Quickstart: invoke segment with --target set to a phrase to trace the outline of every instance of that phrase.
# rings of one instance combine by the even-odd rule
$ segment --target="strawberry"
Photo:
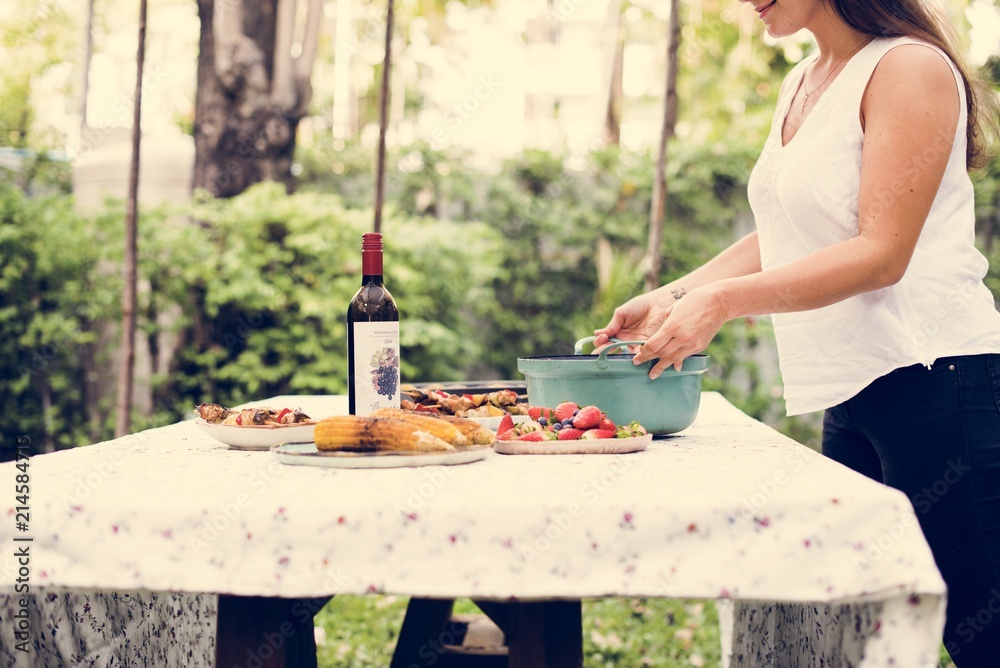
[[[505,432],[514,428],[514,423],[512,418],[510,414],[505,414],[502,418],[498,426],[497,431],[499,433]]]
[[[529,406],[529,417],[533,420],[538,421],[540,417],[544,417],[549,421],[551,421],[554,415],[554,411],[550,408],[538,406]]]
[[[584,433],[583,430],[570,427],[566,427],[556,432],[558,435],[558,440],[579,440]]]
[[[602,411],[595,406],[587,406],[579,410],[572,423],[574,427],[585,430],[597,427],[605,417]]]
[[[603,430],[615,430],[616,426],[614,422],[609,418],[605,416],[598,425],[597,428]]]
[[[583,439],[600,439],[615,438],[615,431],[610,429],[601,429],[596,428],[585,431],[580,438]]]
[[[556,438],[554,432],[544,431],[532,431],[517,437],[515,440],[521,441],[538,442],[553,440]]]
[[[555,410],[555,417],[557,421],[563,421],[572,418],[575,411],[579,410],[579,406],[575,403],[566,401],[559,404]]]

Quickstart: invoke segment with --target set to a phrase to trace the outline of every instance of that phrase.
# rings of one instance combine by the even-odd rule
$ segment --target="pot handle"
[[[642,345],[646,343],[645,341],[622,341],[618,339],[612,338],[610,344],[603,349],[599,354],[599,361],[603,363],[611,350],[622,348],[631,345]],[[574,343],[574,354],[579,355],[583,355],[583,346],[588,343],[594,340],[595,336],[589,336],[580,339]]]

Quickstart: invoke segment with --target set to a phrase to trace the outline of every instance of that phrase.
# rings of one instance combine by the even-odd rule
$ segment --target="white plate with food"
[[[623,454],[641,451],[646,449],[652,441],[652,433],[643,435],[621,438],[530,441],[497,441],[494,445],[494,451],[503,454]]]
[[[242,450],[266,451],[274,446],[286,443],[308,443],[314,440],[315,423],[309,424],[262,426],[242,426],[213,423],[198,418],[194,421],[206,434],[234,449]]]
[[[292,465],[337,468],[394,468],[439,465],[455,465],[469,463],[481,460],[490,455],[493,449],[489,445],[462,447],[448,451],[431,452],[421,451],[381,451],[369,452],[319,451],[314,443],[290,443],[276,446],[270,449],[281,463]]]
[[[492,416],[490,417],[467,417],[466,419],[473,421],[493,431],[496,431],[500,424],[504,416]],[[528,415],[510,415],[514,424],[525,422],[531,419]]]
[[[298,409],[285,408],[277,409],[264,406],[238,409],[228,409],[217,404],[202,404],[194,410],[200,415],[194,421],[206,434],[234,449],[243,450],[268,451],[273,446],[285,443],[307,443],[313,441],[316,421]]]

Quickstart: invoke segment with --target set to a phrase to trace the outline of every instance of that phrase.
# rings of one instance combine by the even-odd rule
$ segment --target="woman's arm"
[[[655,295],[656,302],[666,307],[688,292],[724,279],[740,277],[761,271],[761,265],[758,235],[754,231],[735,242],[703,265],[684,276],[654,290],[650,294]]]
[[[595,346],[600,347],[608,343],[613,336],[623,340],[646,340],[660,328],[664,321],[666,309],[688,292],[719,281],[760,271],[760,256],[757,233],[751,233],[736,242],[701,267],[674,281],[630,300],[616,309],[610,322],[603,328],[595,330]]]
[[[905,272],[943,176],[955,136],[960,106],[956,81],[948,63],[937,53],[920,45],[902,45],[888,52],[874,71],[861,104],[864,139],[859,200],[859,234],[781,267],[738,277],[721,279],[691,292],[684,300],[671,305],[662,326],[636,354],[636,363],[657,357],[661,360],[649,374],[654,378],[670,365],[679,366],[685,356],[704,349],[725,320],[748,315],[802,311],[823,307],[864,292],[894,285]]]

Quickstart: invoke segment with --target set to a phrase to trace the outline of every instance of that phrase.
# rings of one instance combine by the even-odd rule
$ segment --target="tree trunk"
[[[126,208],[125,231],[124,282],[121,364],[118,387],[117,414],[115,437],[121,437],[128,433],[131,422],[133,384],[134,377],[137,285],[137,223],[139,166],[140,158],[142,83],[145,51],[147,0],[140,0],[138,42],[136,62],[136,76],[134,94],[131,161]]]
[[[625,40],[625,28],[623,24],[623,10],[627,3],[622,0],[608,0],[601,30],[602,40],[600,49],[602,54],[602,79],[600,84],[605,94],[599,102],[603,107],[600,119],[600,125],[604,141],[608,145],[618,145],[620,141],[620,128],[623,98],[622,83],[622,71]]]
[[[387,7],[383,66],[380,95],[380,121],[376,171],[374,221],[373,229],[374,233],[380,233],[384,192],[384,185],[385,141],[388,124],[388,100],[390,89],[389,85],[391,68],[391,47],[393,30],[394,8],[393,0],[388,0]]]
[[[623,87],[623,63],[625,43],[624,30],[619,27],[612,64],[612,68],[605,121],[605,142],[609,145],[620,145],[621,124],[623,111],[624,94]]]
[[[88,128],[87,112],[87,103],[89,91],[89,73],[93,47],[93,38],[94,0],[87,0],[87,7],[81,59],[81,87],[79,105],[79,113],[81,134]]]
[[[100,440],[101,426],[100,395],[97,380],[99,373],[96,361],[96,346],[92,341],[82,344],[80,351],[82,368],[84,377],[81,385],[88,426],[88,434],[90,442],[95,443]],[[95,331],[94,324],[88,320],[85,326],[85,331],[91,332]]]
[[[322,0],[308,0],[308,11],[300,56],[292,58],[298,0],[197,0],[201,20],[194,133],[196,150],[194,186],[218,197],[232,197],[258,182],[267,180],[283,183],[289,192],[295,187],[291,171],[298,123],[307,113],[312,92],[310,81],[322,17]]]
[[[989,215],[982,218],[982,222],[979,225],[979,236],[985,252],[988,256],[992,252],[994,244],[994,236],[996,232],[998,220],[1000,220],[1000,213],[992,215]]]
[[[38,374],[42,415],[42,437],[41,442],[37,449],[38,453],[50,453],[55,451],[55,444],[52,432],[53,415],[52,396],[52,390],[47,373],[43,371]]]
[[[663,123],[661,134],[657,164],[652,196],[648,245],[648,271],[645,283],[647,292],[659,286],[659,277],[662,260],[661,253],[665,207],[667,197],[666,170],[668,159],[667,143],[674,135],[677,117],[677,90],[678,50],[680,35],[679,0],[671,0],[667,49],[666,88]]]

